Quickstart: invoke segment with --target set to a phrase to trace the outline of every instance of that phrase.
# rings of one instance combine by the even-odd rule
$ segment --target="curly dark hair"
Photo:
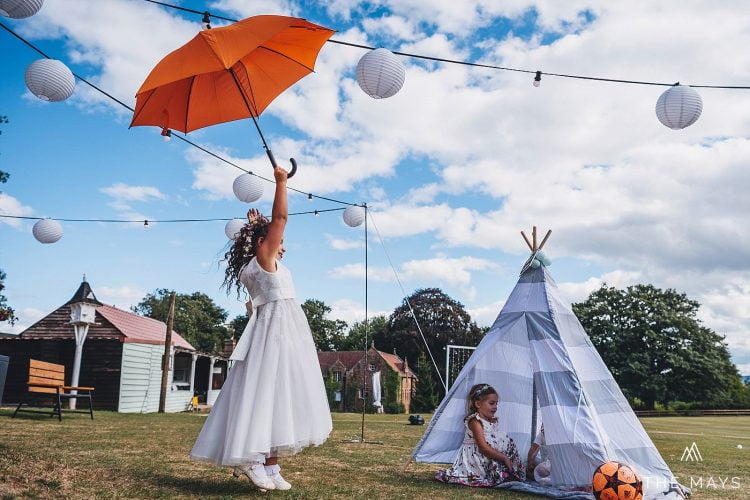
[[[238,298],[240,298],[243,288],[240,279],[240,274],[242,270],[255,256],[257,251],[259,239],[267,236],[270,225],[270,221],[266,218],[261,216],[252,223],[248,223],[243,226],[238,235],[229,249],[225,254],[223,261],[227,262],[225,273],[225,277],[221,287],[225,287],[228,295],[231,292],[232,288],[236,288]]]

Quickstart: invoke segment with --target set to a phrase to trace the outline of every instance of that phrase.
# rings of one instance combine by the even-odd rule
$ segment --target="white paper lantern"
[[[377,99],[387,98],[396,94],[404,84],[405,78],[405,69],[400,59],[387,49],[379,48],[370,51],[361,58],[357,66],[357,81],[362,90],[370,96]]]
[[[536,269],[540,267],[541,266],[541,262],[535,258],[531,261],[530,266],[531,268]]]
[[[42,219],[34,224],[32,231],[35,238],[40,242],[44,244],[49,244],[54,243],[61,239],[63,235],[63,228],[57,221],[50,219]]]
[[[238,237],[241,230],[247,221],[242,219],[232,219],[226,223],[225,228],[225,233],[228,239],[234,240]]]
[[[56,102],[65,100],[71,96],[75,88],[75,79],[72,73],[65,64],[60,61],[52,59],[40,59],[30,64],[26,70],[24,76],[27,87],[34,95],[43,100]]]
[[[20,19],[32,16],[38,12],[42,6],[44,0],[0,0],[0,15],[16,19]]]
[[[667,90],[658,98],[655,109],[657,117],[662,124],[672,129],[676,130],[683,129],[693,124],[700,117],[702,110],[702,100],[699,94],[691,87],[680,85],[675,85]]]
[[[236,178],[233,183],[233,190],[236,197],[241,201],[248,203],[254,202],[261,198],[263,191],[263,183],[258,177],[245,173]]]
[[[351,227],[358,227],[364,222],[365,218],[365,208],[358,206],[349,206],[343,213],[343,219],[346,224]]]

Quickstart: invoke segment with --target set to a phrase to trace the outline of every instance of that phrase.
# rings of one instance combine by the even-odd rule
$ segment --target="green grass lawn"
[[[432,476],[440,466],[413,463],[405,474],[399,471],[425,427],[408,425],[405,415],[366,415],[365,439],[383,444],[348,443],[344,441],[360,436],[360,414],[334,414],[334,431],[327,443],[283,461],[285,476],[295,487],[289,492],[257,493],[248,482],[232,478],[231,470],[189,461],[188,453],[206,416],[194,414],[123,414],[98,411],[93,422],[83,415],[64,416],[63,422],[43,416],[25,415],[10,420],[11,411],[0,409],[0,497],[73,498],[98,497],[195,497],[272,496],[282,498],[539,498],[514,493],[443,485],[433,481]],[[684,484],[690,486],[690,476],[703,479],[703,488],[695,488],[695,498],[719,498],[742,499],[750,497],[750,417],[671,417],[643,419],[643,423],[668,464]],[[680,462],[682,453],[695,440],[703,457],[703,462]],[[710,477],[720,488],[721,478],[738,477],[741,487],[737,489],[708,488]]]

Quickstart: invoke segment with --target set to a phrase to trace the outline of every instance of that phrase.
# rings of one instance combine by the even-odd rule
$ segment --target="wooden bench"
[[[52,395],[54,406],[51,413],[34,409],[22,409],[23,405],[31,406],[26,402],[20,402],[13,415],[13,419],[20,412],[48,414],[52,417],[57,415],[60,422],[62,417],[62,400],[79,399],[88,400],[88,410],[64,410],[73,413],[88,413],[93,421],[92,396],[93,387],[77,387],[64,385],[65,373],[65,366],[56,364],[30,359],[28,385],[28,393],[44,393]]]

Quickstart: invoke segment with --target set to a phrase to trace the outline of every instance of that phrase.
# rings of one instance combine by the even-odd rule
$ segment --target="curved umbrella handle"
[[[292,164],[292,169],[288,172],[287,179],[288,179],[294,176],[297,170],[297,163],[294,158],[290,158],[291,166]],[[274,168],[277,168],[278,166],[274,156],[270,149],[266,149],[267,156],[268,156],[271,163]]]

